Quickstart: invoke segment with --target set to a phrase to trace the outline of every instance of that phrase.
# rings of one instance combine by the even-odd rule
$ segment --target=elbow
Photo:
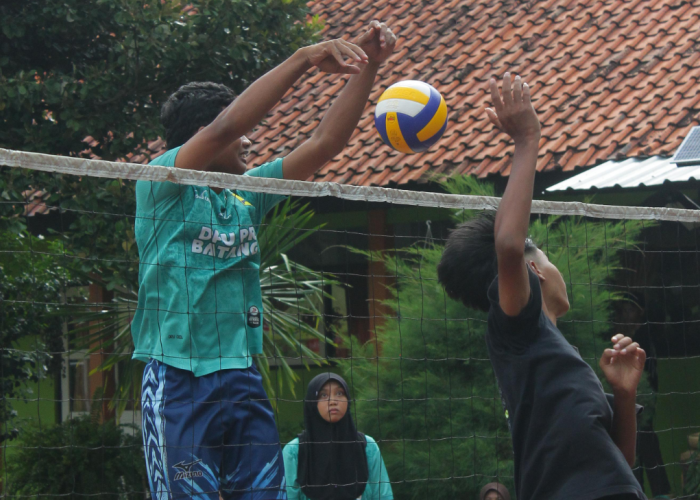
[[[525,242],[521,239],[510,235],[496,234],[495,239],[495,247],[496,253],[499,259],[504,258],[510,260],[523,259],[524,257]]]

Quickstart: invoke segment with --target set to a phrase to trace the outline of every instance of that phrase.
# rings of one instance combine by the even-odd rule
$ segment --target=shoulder
[[[181,147],[177,147],[169,150],[164,153],[151,161],[148,165],[160,166],[173,167],[175,164],[175,160],[178,153]]]
[[[283,179],[283,158],[279,158],[275,160],[264,164],[249,170],[244,173],[244,175],[255,177],[261,177]]]
[[[380,450],[378,445],[375,439],[370,436],[365,434],[367,444],[366,448],[366,452],[368,459],[381,455]]]
[[[155,197],[154,189],[160,189],[155,187],[157,186],[167,184],[167,182],[161,183],[155,183],[152,181],[148,181],[138,180],[135,185],[137,200],[137,202],[146,202],[149,197]],[[178,147],[167,151],[156,158],[149,162],[148,166],[157,166],[174,167],[176,157],[180,147]]]
[[[497,275],[488,290],[488,297],[490,302],[489,319],[494,319],[500,328],[505,330],[509,330],[513,329],[519,332],[531,324],[536,323],[542,312],[542,294],[538,276],[527,266],[530,289],[530,295],[528,302],[518,315],[514,316],[507,315],[500,307],[499,296],[498,277]]]
[[[283,451],[283,455],[289,457],[294,457],[298,456],[299,444],[299,438],[297,437],[292,440],[284,446]]]
[[[527,268],[530,287],[531,292],[530,301],[524,309],[526,309],[530,306],[539,305],[540,310],[542,306],[541,295],[541,288],[538,276],[535,273],[528,264]],[[491,284],[488,289],[488,298],[491,304],[491,309],[495,308],[500,310],[499,302],[499,298],[498,275],[497,275]]]

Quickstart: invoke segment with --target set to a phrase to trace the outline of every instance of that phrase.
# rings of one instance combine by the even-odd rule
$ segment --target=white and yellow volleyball
[[[375,125],[384,143],[398,151],[409,154],[419,153],[427,150],[438,141],[445,131],[447,123],[447,107],[444,99],[435,88],[424,82],[413,80],[407,80],[394,84],[387,88],[378,101],[375,112]]]

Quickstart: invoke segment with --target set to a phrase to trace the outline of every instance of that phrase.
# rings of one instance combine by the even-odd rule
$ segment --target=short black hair
[[[486,212],[461,224],[451,231],[437,269],[439,282],[444,288],[450,298],[461,301],[468,307],[488,312],[490,305],[487,294],[489,287],[497,275],[497,257],[495,249],[495,238],[494,231],[496,214],[492,212]],[[525,242],[525,252],[530,253],[539,248],[529,237]]]
[[[193,82],[182,86],[168,98],[161,108],[161,122],[165,129],[165,136],[167,148],[172,149],[184,144],[197,133],[200,127],[208,125],[237,97],[233,90],[224,85],[211,82]]]

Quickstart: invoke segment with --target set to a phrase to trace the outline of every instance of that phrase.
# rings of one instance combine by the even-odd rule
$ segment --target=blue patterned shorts
[[[266,500],[286,500],[285,475],[279,439],[272,409],[262,386],[262,379],[254,365],[244,370],[224,370],[196,378],[191,372],[175,368],[151,359],[144,371],[142,390],[142,428],[151,493],[153,500],[189,498],[200,500],[219,500],[219,493],[225,499]]]

